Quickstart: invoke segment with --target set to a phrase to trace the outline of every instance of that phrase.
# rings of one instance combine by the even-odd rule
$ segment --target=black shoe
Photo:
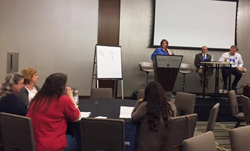
[[[232,90],[236,91],[234,92],[237,93],[237,88],[236,87],[232,87]]]

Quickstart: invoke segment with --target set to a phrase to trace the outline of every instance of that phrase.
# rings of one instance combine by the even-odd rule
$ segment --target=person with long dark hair
[[[174,116],[174,112],[175,108],[173,103],[172,103],[170,99],[166,98],[165,95],[164,91],[161,85],[157,82],[150,82],[147,86],[145,90],[145,96],[144,98],[137,101],[133,111],[132,112],[132,121],[134,122],[138,122],[140,123],[137,136],[137,151],[161,151],[162,146],[164,141],[164,135],[166,135],[166,130],[169,118],[169,117]]]
[[[75,122],[75,121],[79,120],[80,116],[80,112],[74,100],[72,90],[68,87],[66,87],[67,75],[60,73],[54,73],[47,77],[44,84],[40,90],[31,101],[28,111],[27,117],[30,117],[32,120],[35,142],[37,151],[60,151],[67,147],[66,134],[67,125],[67,121]]]
[[[4,112],[13,114],[25,116],[27,113],[27,109],[25,108],[19,103],[15,94],[19,92],[23,88],[24,84],[24,79],[22,74],[18,73],[10,73],[12,74],[8,74],[5,79],[5,82],[1,84],[0,91],[0,112]]]

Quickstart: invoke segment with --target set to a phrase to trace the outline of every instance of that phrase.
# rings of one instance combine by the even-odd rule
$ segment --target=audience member
[[[168,48],[169,43],[166,39],[162,39],[161,43],[159,44],[162,46],[156,49],[155,50],[151,56],[151,60],[153,60],[155,55],[174,55],[174,53],[169,49]]]
[[[36,85],[38,81],[38,77],[36,69],[28,68],[21,71],[22,75],[23,73],[24,79],[24,86],[19,93],[16,94],[17,97],[19,102],[26,108],[31,100],[36,94],[40,89],[37,85]]]
[[[166,133],[165,133],[169,118],[170,117],[174,115],[174,111],[171,109],[170,100],[165,97],[164,91],[161,85],[157,82],[150,82],[147,86],[145,90],[145,95],[144,99],[141,99],[137,101],[133,111],[132,112],[132,121],[135,122],[139,122],[140,124],[138,131],[137,138],[137,151],[160,151],[161,147],[165,140],[164,139]]]
[[[203,61],[211,61],[211,54],[210,56],[207,52],[208,50],[207,46],[203,46],[201,50],[202,50],[202,52],[197,54],[196,54],[194,63],[196,67],[197,70],[196,71],[199,75],[201,79],[200,82],[201,87],[203,87],[204,79],[204,64],[200,63]],[[213,68],[206,68],[205,75],[205,85],[207,89],[208,87],[208,83],[213,73]]]
[[[37,151],[57,151],[62,150],[67,147],[66,134],[67,125],[67,121],[72,121],[70,122],[78,121],[80,117],[80,112],[74,100],[73,95],[72,89],[66,86],[67,79],[67,75],[60,73],[54,73],[47,77],[42,87],[31,101],[28,112],[27,117],[30,117],[32,120],[35,142]]]
[[[15,94],[16,93],[20,92],[20,91],[23,87],[23,81],[24,83],[23,75],[18,73],[10,73],[12,74],[8,74],[5,79],[5,82],[1,84],[0,93],[0,112],[4,112],[14,114],[25,116],[27,113],[27,109],[25,108],[19,103]]]
[[[222,61],[231,63],[231,69],[227,66],[222,68],[222,75],[224,84],[223,85],[224,93],[227,92],[228,86],[228,78],[231,74],[235,75],[234,81],[233,81],[232,85],[232,89],[236,91],[236,88],[238,83],[242,76],[242,74],[241,70],[243,66],[243,62],[242,58],[240,54],[236,52],[237,50],[237,46],[233,45],[232,45],[229,52],[227,52],[223,53],[219,59],[219,61]],[[230,84],[229,85],[230,87]]]

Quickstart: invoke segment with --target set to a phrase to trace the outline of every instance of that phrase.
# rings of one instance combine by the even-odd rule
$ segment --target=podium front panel
[[[180,55],[176,56],[170,56],[156,55],[153,61],[154,67],[154,73],[155,81],[159,82],[161,84],[165,91],[172,91],[177,77],[179,71],[180,65],[182,61],[183,56]]]

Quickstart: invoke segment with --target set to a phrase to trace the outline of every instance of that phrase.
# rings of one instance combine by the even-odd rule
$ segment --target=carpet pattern
[[[234,128],[236,122],[216,122],[216,124],[213,131],[214,133],[217,149],[219,151],[231,151],[231,149],[229,137],[229,130]],[[206,130],[207,122],[204,122],[198,121],[196,127],[196,132],[205,132]],[[240,124],[243,126],[244,126],[245,123],[244,122]]]

